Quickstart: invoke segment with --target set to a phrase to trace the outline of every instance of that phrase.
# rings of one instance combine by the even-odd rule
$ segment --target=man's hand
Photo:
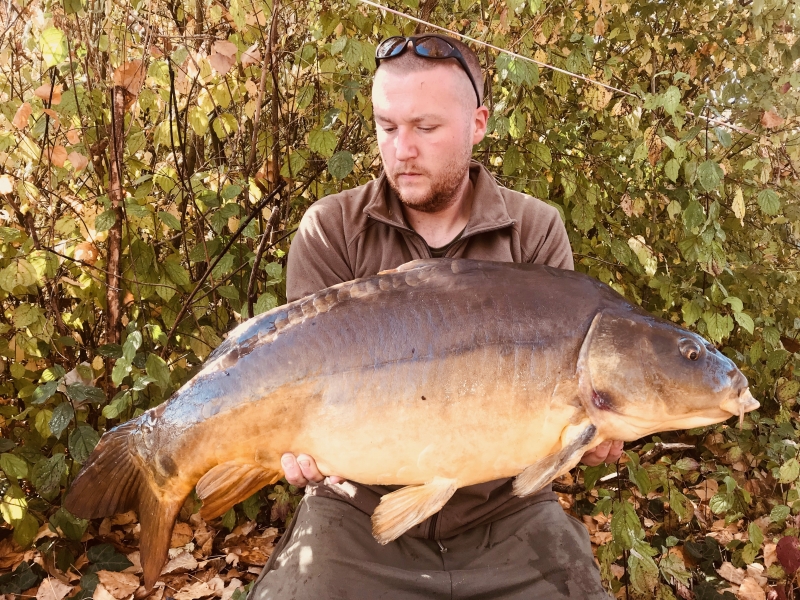
[[[303,487],[310,483],[318,483],[326,479],[320,472],[314,459],[310,456],[303,454],[296,456],[290,453],[285,453],[281,458],[281,464],[284,470],[284,474],[289,484],[298,487]],[[331,476],[327,478],[327,482],[332,484],[341,483],[345,479],[335,476]]]
[[[584,454],[581,461],[588,466],[596,466],[604,462],[609,464],[617,461],[621,456],[624,442],[619,440],[609,440],[602,443],[593,449]]]

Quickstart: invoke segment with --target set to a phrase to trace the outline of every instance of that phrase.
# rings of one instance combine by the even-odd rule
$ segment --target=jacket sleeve
[[[563,269],[574,270],[573,255],[565,227],[557,209],[541,201],[537,201],[539,206],[538,214],[534,217],[534,226],[528,230],[527,240],[524,241],[524,247],[529,249],[530,255],[524,257],[524,262],[540,264]]]
[[[287,300],[290,302],[342,282],[354,279],[348,255],[341,207],[336,203],[322,199],[310,207],[304,215],[290,248],[287,265]]]

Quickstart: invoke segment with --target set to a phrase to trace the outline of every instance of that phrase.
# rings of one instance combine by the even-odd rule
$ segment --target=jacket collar
[[[472,211],[462,238],[475,234],[511,226],[514,222],[510,217],[499,186],[492,175],[479,163],[473,160],[470,165],[469,174],[473,184],[473,194]],[[404,219],[401,203],[396,193],[392,190],[384,173],[382,173],[376,184],[372,195],[364,210],[367,215],[376,220],[390,226],[409,231],[413,231]]]

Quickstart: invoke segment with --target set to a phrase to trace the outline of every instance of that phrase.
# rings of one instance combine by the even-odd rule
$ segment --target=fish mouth
[[[756,409],[761,405],[753,396],[748,388],[743,388],[737,396],[726,399],[719,405],[721,409],[733,415],[738,415],[740,427],[742,425],[745,413]]]

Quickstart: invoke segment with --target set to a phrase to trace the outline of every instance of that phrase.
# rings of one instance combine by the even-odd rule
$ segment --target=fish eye
[[[697,361],[700,357],[702,352],[702,348],[695,340],[688,338],[683,338],[679,340],[679,348],[682,355],[686,358],[692,361]]]

